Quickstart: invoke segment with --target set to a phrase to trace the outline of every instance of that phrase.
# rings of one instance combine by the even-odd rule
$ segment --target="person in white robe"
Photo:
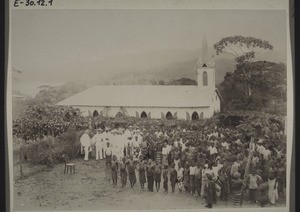
[[[82,135],[80,139],[81,147],[81,152],[85,151],[84,152],[85,156],[84,155],[84,160],[87,161],[88,161],[89,153],[91,150],[91,140],[89,134],[88,135],[89,131],[87,129],[83,135]]]
[[[95,144],[96,148],[96,160],[99,160],[100,157],[100,160],[104,158],[103,156],[104,150],[104,143],[102,139],[102,134],[99,132],[102,130],[98,129],[96,134],[93,136],[92,141]]]

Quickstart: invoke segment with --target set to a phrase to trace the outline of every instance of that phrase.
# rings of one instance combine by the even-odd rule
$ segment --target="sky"
[[[286,26],[285,11],[270,11],[258,10],[254,11],[240,10],[13,10],[12,17],[12,62],[14,67],[20,70],[37,70],[43,67],[55,66],[78,61],[87,61],[103,59],[108,56],[118,55],[135,54],[142,52],[169,49],[195,49],[200,48],[204,33],[212,45],[223,37],[234,35],[252,36],[270,41],[275,50],[286,51]]]

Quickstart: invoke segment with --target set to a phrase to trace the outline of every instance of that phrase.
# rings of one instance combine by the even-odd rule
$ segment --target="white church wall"
[[[109,117],[115,117],[118,112],[126,113],[125,114],[126,116],[135,117],[141,117],[142,112],[146,113],[148,118],[152,118],[157,119],[166,118],[166,113],[170,112],[174,118],[181,119],[185,119],[190,118],[191,120],[193,112],[197,112],[199,117],[201,117],[201,113],[203,113],[203,118],[208,118],[212,116],[213,114],[214,108],[205,107],[193,108],[177,108],[173,107],[165,108],[160,108],[132,107],[106,107],[86,106],[74,106],[75,108],[79,108],[81,111],[83,116],[87,116],[91,115],[91,117],[96,109],[99,115],[101,115]]]

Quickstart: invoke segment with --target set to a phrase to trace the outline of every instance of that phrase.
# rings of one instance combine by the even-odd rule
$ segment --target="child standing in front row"
[[[186,163],[185,166],[185,168],[183,172],[183,182],[186,194],[187,193],[189,193],[189,176],[190,178],[189,170],[190,172],[189,168],[189,164]]]
[[[164,193],[168,193],[168,165],[164,165],[163,176],[163,181]]]
[[[179,191],[182,192],[183,188],[183,176],[184,168],[183,168],[181,163],[179,163],[179,168],[177,176],[177,183]]]
[[[177,181],[177,170],[175,169],[175,165],[176,164],[172,163],[170,173],[170,179],[172,191],[173,194],[175,190],[175,186]]]
[[[154,177],[155,185],[157,192],[160,190],[161,174],[162,173],[161,168],[161,164],[160,166],[159,161],[156,161],[156,163],[154,167]]]
[[[190,176],[190,179],[189,192],[192,192],[189,194],[194,195],[195,193],[195,181],[196,167],[194,161],[192,161],[190,168],[189,166],[190,174],[189,172]]]
[[[111,164],[112,156],[112,150],[110,146],[110,144],[111,143],[107,142],[107,147],[105,151],[106,163],[106,167],[109,168],[110,168]]]
[[[113,185],[113,187],[117,187],[117,179],[118,163],[117,158],[114,154],[113,157],[111,164],[111,170]]]

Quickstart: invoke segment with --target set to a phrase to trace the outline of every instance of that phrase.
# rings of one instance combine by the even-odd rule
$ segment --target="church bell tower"
[[[200,55],[200,56],[197,63],[197,83],[199,88],[207,90],[215,91],[215,66],[212,54],[210,54],[210,52],[208,48],[208,44],[205,35],[202,42],[202,55]]]

